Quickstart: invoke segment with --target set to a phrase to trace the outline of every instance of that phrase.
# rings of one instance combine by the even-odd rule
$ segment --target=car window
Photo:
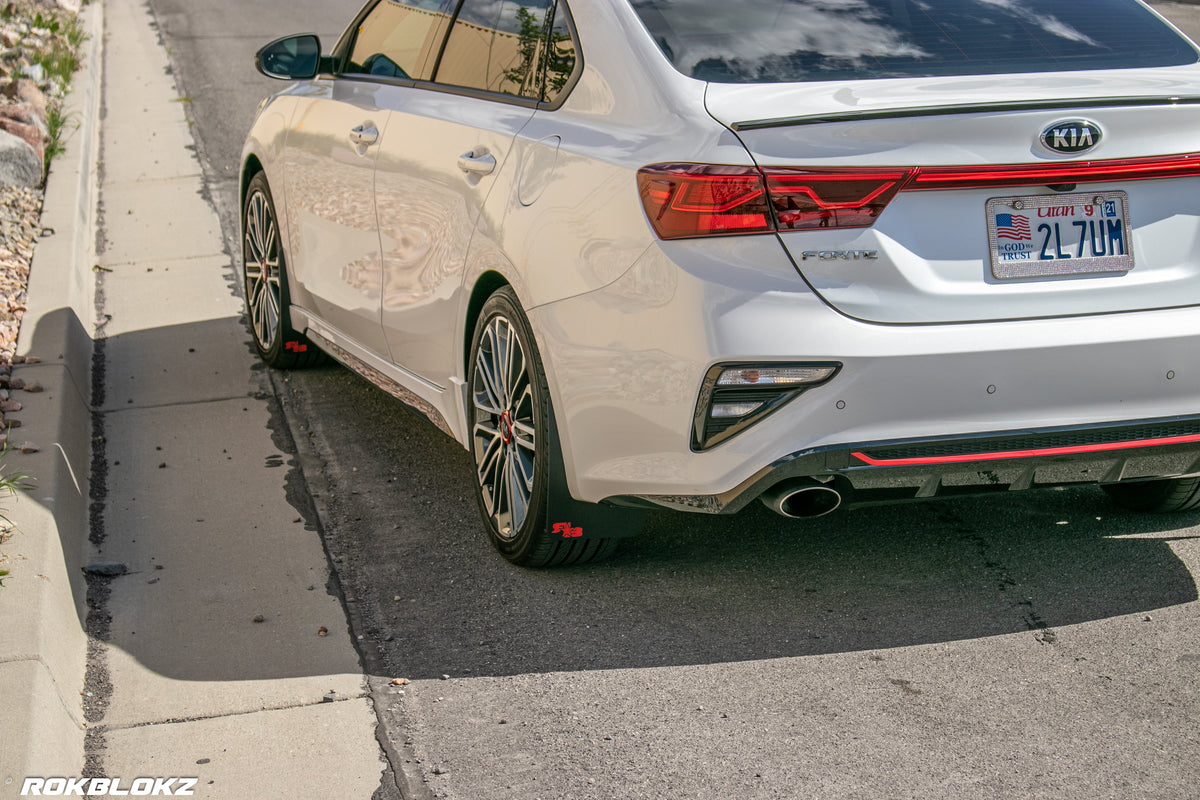
[[[687,76],[722,83],[757,83],[1038,72],[1168,66],[1195,63],[1199,57],[1195,48],[1135,0],[1089,0],[1080,3],[1057,0],[717,0],[629,0],[642,21],[671,63]]]
[[[575,68],[577,59],[576,46],[567,24],[566,5],[560,2],[554,6],[547,45],[542,51],[543,57],[540,66],[543,84],[543,101],[554,102],[563,92]]]
[[[440,83],[540,100],[561,92],[574,67],[575,49],[561,12],[556,20],[554,0],[464,0],[448,37],[435,79]]]
[[[366,74],[383,77],[428,79],[438,49],[449,21],[452,4],[449,0],[382,0],[362,21],[358,28],[349,59],[342,72],[346,74]]]

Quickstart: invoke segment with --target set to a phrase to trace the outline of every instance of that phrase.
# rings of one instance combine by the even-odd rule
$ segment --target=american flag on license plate
[[[1024,215],[1006,214],[996,214],[996,234],[998,239],[1007,239],[1019,241],[1029,241],[1031,237],[1029,220]]]

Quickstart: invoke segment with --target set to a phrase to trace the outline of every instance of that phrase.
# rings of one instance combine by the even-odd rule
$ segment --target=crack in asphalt
[[[962,539],[971,545],[982,562],[983,568],[999,593],[1013,610],[1017,611],[1027,630],[1034,632],[1034,637],[1040,644],[1053,645],[1057,643],[1058,635],[1037,609],[1031,597],[1020,597],[1016,593],[1020,585],[1010,569],[993,554],[991,542],[970,525],[955,511],[945,508],[932,507],[933,513],[944,523],[952,527]]]

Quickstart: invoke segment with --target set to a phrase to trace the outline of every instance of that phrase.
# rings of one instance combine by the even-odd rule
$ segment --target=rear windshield
[[[757,83],[1040,72],[1168,66],[1196,63],[1197,49],[1134,0],[629,0],[667,58],[682,73],[701,80],[724,83]]]

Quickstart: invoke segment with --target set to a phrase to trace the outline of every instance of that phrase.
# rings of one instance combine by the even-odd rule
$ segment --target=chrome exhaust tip
[[[761,495],[760,500],[774,512],[788,518],[813,518],[823,516],[836,510],[842,504],[842,495],[831,487],[809,479],[799,479],[779,483]]]

